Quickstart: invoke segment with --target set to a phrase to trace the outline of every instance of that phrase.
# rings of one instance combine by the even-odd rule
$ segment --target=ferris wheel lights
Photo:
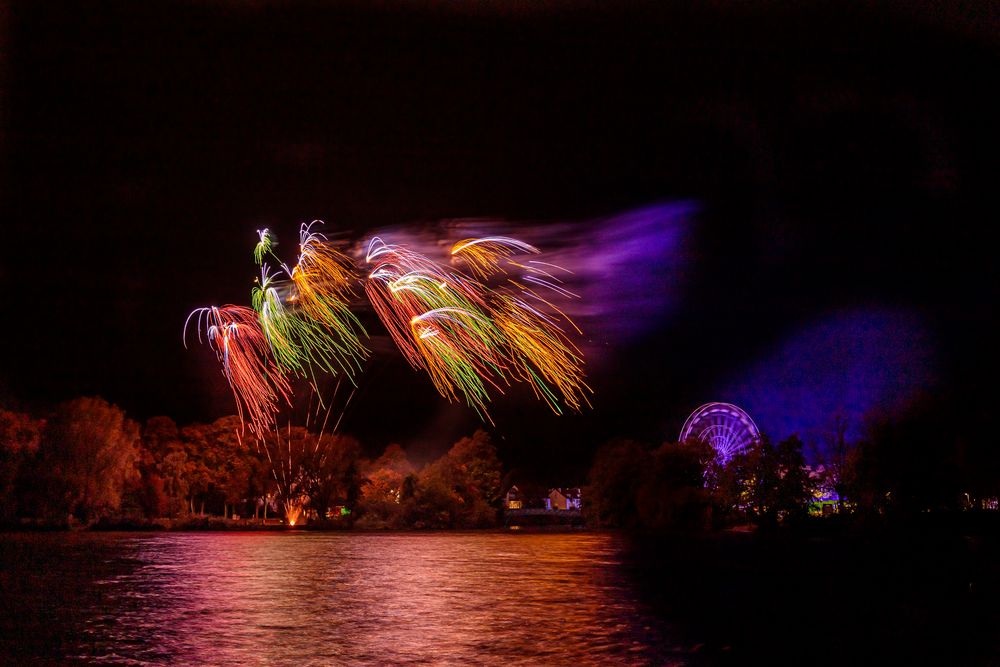
[[[708,444],[714,449],[721,460],[726,461],[761,439],[760,433],[756,425],[747,413],[737,406],[729,403],[714,402],[702,405],[690,414],[680,432],[679,441],[697,440]]]

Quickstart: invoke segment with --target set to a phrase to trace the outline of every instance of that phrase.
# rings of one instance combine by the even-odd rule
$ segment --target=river
[[[687,654],[667,624],[646,608],[622,565],[622,545],[617,535],[600,533],[542,534],[463,533],[289,533],[92,533],[0,534],[0,662],[74,662],[124,664],[299,665],[358,664],[685,664]]]

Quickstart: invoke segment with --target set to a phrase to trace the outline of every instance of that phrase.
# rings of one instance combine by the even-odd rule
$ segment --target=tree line
[[[711,446],[698,440],[679,443],[667,442],[656,448],[630,440],[616,440],[600,448],[595,456],[584,495],[585,511],[592,523],[599,526],[638,529],[694,531],[740,523],[773,524],[792,521],[807,514],[815,490],[805,465],[801,442],[794,436],[774,446],[765,439],[724,462],[719,460]]]
[[[0,520],[7,524],[40,522],[46,525],[89,524],[107,520],[168,518],[181,522],[197,517],[308,519],[313,522],[373,528],[470,528],[497,525],[502,469],[490,436],[481,430],[458,441],[440,458],[417,470],[399,445],[391,445],[374,461],[363,456],[360,441],[347,435],[318,435],[300,427],[287,427],[259,442],[242,437],[239,418],[228,415],[209,424],[178,426],[170,417],[154,417],[141,424],[128,418],[122,409],[98,397],[84,397],[65,402],[41,418],[21,412],[0,409]]]
[[[87,524],[118,519],[169,519],[181,523],[210,516],[261,520],[272,519],[372,528],[472,528],[498,525],[502,508],[502,466],[488,434],[481,430],[455,443],[446,454],[418,469],[399,445],[391,445],[376,459],[365,458],[360,441],[348,435],[315,434],[302,427],[281,428],[263,440],[246,439],[237,416],[227,416],[208,424],[177,425],[170,417],[153,417],[141,425],[104,399],[91,397],[66,401],[42,417],[0,408],[0,524],[11,525],[35,522],[45,525]],[[860,440],[848,442],[844,420],[838,420],[828,447],[807,468],[803,442],[794,436],[773,444],[767,437],[726,462],[719,461],[710,447],[700,442],[666,443],[656,447],[630,440],[614,440],[597,449],[583,495],[585,519],[593,526],[661,530],[698,530],[744,524],[774,526],[804,521],[820,496],[833,500],[837,515],[859,521],[883,521],[929,511],[997,509],[1000,485],[998,453],[988,440],[953,438],[940,410],[915,410],[916,418],[873,420]]]
[[[649,530],[699,530],[746,524],[768,527],[799,524],[818,511],[821,498],[839,521],[862,525],[904,522],[924,513],[973,512],[998,509],[1000,482],[998,454],[990,439],[972,440],[955,435],[941,411],[922,405],[901,418],[871,417],[865,426],[863,436],[852,442],[846,438],[846,421],[838,417],[826,447],[812,454],[813,464],[807,466],[803,442],[795,435],[773,444],[766,436],[726,462],[720,461],[710,447],[702,442],[665,443],[657,447],[625,439],[610,442],[597,450],[584,494],[584,508],[591,525]]]

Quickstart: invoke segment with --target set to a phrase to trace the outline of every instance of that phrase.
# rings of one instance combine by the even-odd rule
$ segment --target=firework
[[[259,438],[271,430],[281,402],[290,403],[291,388],[286,376],[270,355],[270,345],[259,324],[257,314],[254,310],[241,306],[228,305],[199,308],[191,313],[185,322],[182,338],[186,348],[186,333],[192,319],[196,321],[199,342],[206,339],[211,349],[216,352],[235,397],[238,413],[242,423],[249,423],[250,431]]]
[[[505,335],[518,377],[530,384],[538,397],[544,400],[555,413],[563,414],[560,401],[574,411],[580,411],[584,405],[590,406],[586,394],[592,392],[584,381],[583,362],[582,355],[563,330],[561,322],[573,323],[553,306],[549,313],[544,313],[519,297],[508,294],[498,294],[491,309],[495,322]]]
[[[500,260],[525,271],[519,280],[511,279],[495,290],[459,272],[446,270],[419,253],[373,238],[366,257],[373,268],[365,285],[370,301],[401,351],[415,368],[426,370],[439,393],[451,400],[461,397],[486,419],[491,388],[500,392],[510,379],[525,381],[559,415],[567,408],[578,411],[588,404],[589,388],[584,381],[583,359],[564,329],[575,326],[555,305],[538,294],[537,288],[544,287],[564,297],[573,297],[555,273],[562,268],[535,260],[523,265],[508,259],[516,254],[539,253],[533,246],[508,237],[490,237],[482,239],[467,239],[452,246],[451,256],[461,258],[473,272],[484,279],[506,271]]]
[[[348,303],[355,298],[356,273],[350,259],[330,245],[325,236],[311,230],[318,220],[308,225],[303,224],[300,229],[300,253],[298,262],[292,270],[286,270],[294,287],[294,293],[289,299],[305,319],[315,322],[328,331],[337,341],[335,345],[339,366],[352,375],[355,367],[360,368],[360,361],[368,356],[369,350],[360,342],[359,333],[368,336],[359,320],[350,310]]]
[[[402,354],[415,369],[426,371],[437,391],[448,400],[463,400],[486,420],[491,397],[515,381],[527,382],[538,398],[559,414],[589,406],[582,355],[568,334],[576,325],[552,302],[557,298],[574,298],[559,276],[566,270],[539,260],[515,261],[515,256],[540,254],[536,247],[507,236],[463,240],[452,247],[451,257],[464,263],[471,275],[444,266],[405,246],[389,244],[376,237],[369,242],[365,259],[370,269],[363,283],[368,300]],[[290,402],[289,375],[306,378],[318,396],[318,373],[346,373],[351,381],[369,352],[359,338],[368,335],[348,305],[356,298],[357,271],[352,261],[314,228],[316,221],[300,227],[300,253],[295,267],[272,271],[264,259],[273,257],[276,240],[268,229],[259,230],[254,256],[262,271],[251,293],[252,309],[234,306],[204,308],[193,311],[185,325],[185,334],[191,319],[197,319],[199,340],[204,332],[219,358],[236,397],[238,410],[258,438],[271,429],[281,401]],[[508,278],[502,285],[490,287],[485,282],[500,274]],[[512,269],[520,270],[519,277],[508,276]],[[539,293],[542,288],[553,294],[546,298]]]
[[[576,412],[589,403],[587,396],[591,391],[584,381],[583,357],[564,331],[568,326],[580,332],[567,316],[549,300],[539,295],[538,288],[544,288],[562,297],[573,298],[578,296],[563,287],[563,280],[555,274],[569,272],[555,264],[534,260],[523,263],[512,260],[512,256],[541,253],[536,247],[513,238],[497,236],[462,240],[452,247],[451,255],[464,261],[471,271],[484,279],[500,274],[507,275],[509,266],[523,271],[519,278],[509,278],[505,284],[488,293],[488,313],[506,341],[510,367],[517,378],[530,384],[537,397],[545,401],[554,412],[562,415],[564,405]]]
[[[266,228],[261,230],[257,230],[259,240],[254,249],[254,259],[258,265],[262,265],[265,256],[270,255],[276,259],[273,252],[273,246],[277,243],[273,234]]]
[[[262,330],[269,344],[274,357],[278,364],[287,369],[300,372],[302,369],[301,352],[294,337],[290,313],[286,310],[283,298],[276,287],[274,274],[271,273],[267,264],[261,266],[261,275],[252,289],[251,296],[252,307],[257,312]]]
[[[334,374],[340,370],[352,372],[349,352],[325,332],[323,324],[302,315],[287,305],[290,301],[286,285],[276,280],[278,273],[272,274],[265,263],[261,270],[261,277],[252,290],[251,301],[275,360],[285,370],[301,377],[307,377],[313,386],[317,386],[316,370],[320,370]]]
[[[487,383],[502,394],[502,389],[494,378],[503,378],[503,360],[494,333],[495,326],[478,315],[458,308],[438,308],[411,319],[411,328],[415,345],[421,356],[422,364],[441,395],[451,400],[459,399],[459,393],[482,418],[489,419],[486,403],[490,400]]]
[[[461,397],[487,419],[486,404],[490,398],[487,385],[500,389],[501,383],[506,384],[503,334],[486,312],[486,287],[470,278],[447,270],[422,255],[401,246],[389,245],[377,238],[371,241],[366,258],[373,268],[364,287],[376,312],[400,350],[413,367],[427,371],[440,394],[450,400]]]
[[[504,272],[500,265],[500,261],[515,255],[540,254],[539,250],[533,246],[513,238],[497,236],[490,237],[466,239],[454,244],[451,250],[450,256],[464,260],[470,270],[476,277],[485,280],[498,273]]]

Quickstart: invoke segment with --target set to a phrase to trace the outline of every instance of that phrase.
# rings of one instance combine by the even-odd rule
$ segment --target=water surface
[[[624,574],[618,537],[604,534],[407,533],[403,534],[304,533],[0,534],[0,659],[86,662],[238,665],[253,664],[591,664],[595,663],[684,664],[683,654],[665,624],[644,607],[634,586]]]

